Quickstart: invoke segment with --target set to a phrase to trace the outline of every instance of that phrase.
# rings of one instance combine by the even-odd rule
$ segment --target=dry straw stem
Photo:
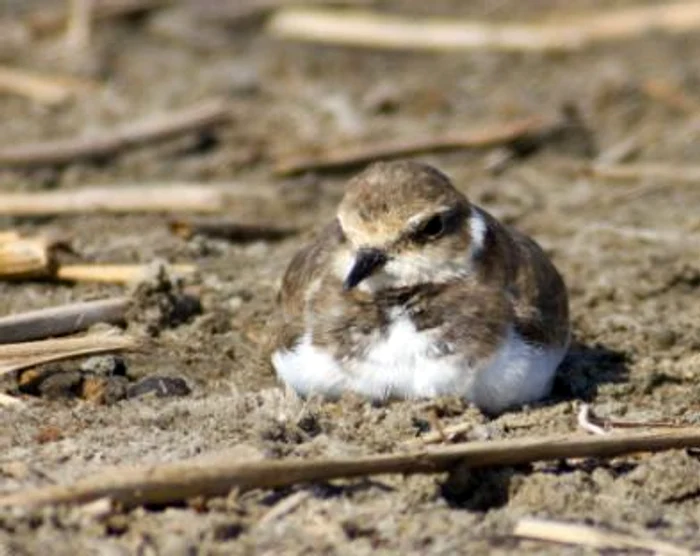
[[[515,142],[544,135],[565,124],[562,119],[550,119],[539,117],[530,117],[474,130],[450,132],[426,139],[385,141],[354,147],[334,149],[314,156],[297,155],[280,160],[275,167],[275,173],[279,175],[290,175],[311,170],[333,169],[359,165],[376,160],[409,156],[421,153],[460,149],[482,149],[511,144]]]
[[[592,14],[558,19],[539,24],[517,23],[489,23],[481,21],[416,18],[365,11],[347,11],[305,8],[287,8],[277,11],[268,23],[268,31],[275,36],[286,39],[382,49],[445,51],[483,49],[509,51],[560,51],[575,50],[597,43],[633,38],[650,32],[683,33],[700,28],[700,1],[688,1],[610,10],[599,10]]]
[[[670,421],[640,421],[622,420],[599,417],[588,404],[582,404],[578,413],[577,420],[579,427],[588,432],[594,434],[606,434],[610,432],[614,429],[631,428],[681,428],[688,425]]]
[[[604,531],[590,526],[558,522],[549,520],[530,518],[523,518],[516,524],[513,534],[519,537],[599,549],[642,550],[665,556],[689,556],[693,554],[691,550],[651,538],[642,538],[624,534]]]
[[[9,93],[20,95],[45,105],[57,105],[65,102],[76,95],[96,90],[97,85],[90,81],[64,76],[45,75],[7,66],[0,66],[0,92]]]
[[[91,282],[117,284],[129,284],[146,276],[149,270],[148,265],[130,264],[71,264],[59,265],[51,256],[52,240],[43,237],[23,238],[11,231],[0,233],[0,279],[15,280],[33,278],[43,278],[71,282]],[[183,276],[195,274],[198,266],[190,264],[177,264],[170,267],[172,274]]]
[[[192,184],[153,184],[144,186],[132,185],[116,185],[108,187],[88,187],[79,189],[42,192],[34,192],[0,193],[0,216],[44,216],[74,214],[119,213],[162,213],[177,212],[208,213],[217,212],[223,209],[226,196],[223,189]]]
[[[92,33],[92,25],[94,0],[68,0],[69,9],[66,33],[66,44],[68,48],[78,51],[85,50],[89,47]]]
[[[70,265],[62,265],[58,267],[52,277],[58,280],[73,282],[90,282],[120,284],[129,284],[145,277],[148,273],[150,267],[146,265],[118,264],[74,264]],[[175,264],[168,267],[169,273],[176,276],[185,276],[194,274],[197,270],[197,266],[190,264]]]
[[[582,404],[577,415],[577,423],[580,428],[591,434],[604,435],[608,433],[603,423],[602,423],[596,418],[588,404]]]
[[[231,115],[229,106],[222,99],[211,99],[194,106],[158,116],[93,136],[85,136],[34,143],[24,145],[0,147],[0,166],[13,167],[24,167],[60,165],[87,159],[95,159],[107,157],[126,149],[175,137],[188,133],[198,131],[228,121]]]
[[[82,356],[135,349],[140,344],[134,336],[106,334],[102,333],[73,338],[53,339],[0,345],[0,376],[6,374],[39,365]]]
[[[97,323],[119,324],[124,321],[125,315],[130,305],[130,300],[127,296],[91,301],[74,303],[10,315],[0,318],[0,344],[23,342],[77,333],[85,330]]]
[[[167,504],[180,502],[196,497],[223,496],[233,489],[243,491],[259,488],[274,488],[304,483],[342,478],[394,473],[434,473],[447,471],[458,463],[475,468],[502,465],[516,465],[542,460],[589,457],[613,457],[637,452],[700,447],[700,427],[677,430],[622,434],[597,437],[570,435],[466,443],[409,453],[376,455],[349,459],[296,460],[239,462],[218,458],[207,461],[188,461],[155,465],[118,467],[67,485],[55,485],[18,492],[0,497],[0,506],[39,506],[51,504],[83,503],[106,497],[127,507],[145,504]]]
[[[24,238],[20,237],[11,237],[7,235],[4,241],[0,241],[0,279],[21,279],[45,276],[49,274],[53,267],[53,263],[50,252],[51,242],[45,238],[39,237]]]
[[[461,436],[468,433],[476,427],[473,423],[460,423],[455,425],[444,427],[440,430],[438,430],[424,434],[417,438],[413,438],[403,443],[407,447],[413,447],[415,448],[429,444],[437,444],[447,442],[451,442]]]
[[[593,164],[571,160],[560,160],[552,165],[555,169],[574,173],[578,173],[608,180],[617,181],[651,180],[660,182],[697,183],[700,179],[700,166],[676,164],[672,163],[638,163],[616,164]]]

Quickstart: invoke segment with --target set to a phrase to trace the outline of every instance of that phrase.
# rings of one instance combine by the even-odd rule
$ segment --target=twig
[[[21,279],[47,275],[51,271],[53,263],[50,251],[51,241],[41,237],[31,237],[27,238],[17,237],[0,242],[0,279]]]
[[[51,277],[61,281],[78,282],[91,282],[117,284],[129,284],[145,276],[148,272],[148,265],[110,264],[72,264],[70,265],[59,265]],[[191,275],[197,271],[197,266],[189,264],[174,264],[167,267],[172,275]]]
[[[601,435],[607,434],[607,430],[598,424],[593,422],[592,419],[598,420],[593,416],[589,404],[582,404],[577,416],[577,422],[579,427],[592,434]]]
[[[42,364],[89,355],[134,349],[139,345],[136,338],[126,335],[117,335],[100,333],[77,338],[69,338],[42,340],[34,342],[28,342],[0,345],[0,376]]]
[[[330,150],[317,156],[295,156],[280,160],[275,167],[275,173],[279,175],[290,175],[310,170],[334,169],[359,165],[375,160],[408,156],[421,153],[460,149],[482,149],[511,144],[551,133],[553,128],[562,125],[562,121],[533,117],[495,125],[485,128],[460,132],[449,132],[429,139],[388,141],[354,147]]]
[[[310,492],[302,490],[291,495],[281,502],[276,505],[266,513],[260,519],[255,525],[259,528],[268,525],[293,511],[306,501],[310,496]]]
[[[603,419],[602,421],[606,428],[615,429],[615,428],[622,429],[645,428],[683,428],[687,426],[687,424],[673,422],[671,421],[632,421],[612,419]]]
[[[595,43],[634,38],[652,31],[675,34],[688,32],[700,28],[700,1],[686,1],[658,5],[630,7],[617,10],[600,10],[593,14],[539,24],[515,23],[496,24],[479,21],[453,21],[441,19],[414,18],[363,11],[341,11],[325,9],[288,8],[279,10],[269,21],[268,31],[278,37],[295,40],[385,49],[422,50],[440,51],[481,49],[515,51],[547,51],[576,50]]]
[[[0,318],[0,344],[23,342],[76,333],[87,329],[97,323],[119,324],[124,321],[124,316],[130,303],[129,297],[117,297],[108,299],[75,303],[11,315]]]
[[[135,264],[58,264],[52,255],[51,248],[55,243],[50,238],[40,237],[23,238],[11,233],[0,235],[0,279],[12,280],[38,278],[72,282],[92,282],[118,284],[129,284],[148,274],[148,266]],[[189,264],[171,265],[171,273],[179,275],[191,275],[197,271],[197,266]]]
[[[126,125],[121,128],[94,136],[87,136],[34,143],[25,145],[0,147],[0,166],[15,167],[60,165],[83,160],[104,158],[130,148],[167,139],[206,128],[227,121],[230,116],[230,111],[226,103],[218,99],[213,99],[191,107],[132,124]]]
[[[283,239],[296,233],[296,229],[270,226],[243,224],[239,222],[228,220],[204,218],[172,219],[169,224],[173,233],[186,239],[190,238],[195,235],[202,235],[237,242],[247,242],[260,240],[273,241]]]
[[[48,191],[25,193],[0,193],[0,215],[9,216],[40,216],[73,214],[116,213],[160,213],[175,212],[206,213],[217,212],[222,209],[225,201],[225,192],[221,189],[195,185],[161,185],[94,187],[71,190]]]
[[[427,421],[437,434],[439,438],[439,442],[447,443],[449,439],[445,429],[440,421],[439,417],[435,408],[429,408],[427,415]]]
[[[66,33],[66,44],[69,49],[76,51],[84,51],[89,47],[92,31],[92,16],[94,0],[69,0],[69,10],[68,23]]]
[[[600,152],[595,159],[595,164],[602,165],[608,165],[622,163],[632,158],[638,154],[642,146],[639,135],[632,135]]]
[[[429,444],[435,444],[445,442],[451,442],[474,429],[474,423],[460,423],[455,425],[444,427],[440,430],[434,431],[409,440],[404,443],[406,447],[418,447]]]
[[[638,549],[666,556],[689,556],[694,553],[691,550],[651,538],[642,538],[619,533],[604,531],[591,526],[574,524],[534,518],[523,518],[516,524],[513,535],[543,541],[547,541],[601,549]]]
[[[65,76],[49,76],[7,66],[0,66],[0,91],[25,96],[37,102],[47,105],[55,105],[63,103],[75,95],[96,89],[97,85],[89,81]]]
[[[333,459],[236,462],[219,459],[115,468],[67,485],[51,486],[14,493],[0,497],[0,506],[35,506],[66,503],[85,503],[105,496],[127,507],[143,504],[167,504],[199,497],[225,495],[234,488],[243,491],[258,488],[273,488],[308,482],[391,473],[435,473],[449,470],[459,462],[471,467],[522,464],[542,460],[588,457],[611,457],[643,451],[656,451],[700,446],[700,427],[672,431],[634,433],[596,437],[573,435],[466,443],[410,453],[377,455],[348,459]]]
[[[613,429],[650,428],[683,428],[689,426],[686,424],[681,424],[670,421],[634,421],[605,418],[598,417],[587,404],[582,404],[581,408],[578,415],[578,423],[583,429],[595,434],[606,434]]]
[[[620,181],[632,181],[641,179],[656,180],[663,182],[682,182],[695,183],[700,181],[700,166],[696,166],[668,163],[603,164],[592,164],[570,160],[560,160],[553,164],[554,169],[594,176],[599,178]]]

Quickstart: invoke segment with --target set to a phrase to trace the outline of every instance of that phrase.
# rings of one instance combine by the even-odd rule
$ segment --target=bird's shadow
[[[589,402],[596,397],[599,387],[604,384],[626,382],[628,375],[628,355],[624,352],[606,347],[600,344],[588,344],[578,340],[574,340],[565,358],[558,369],[551,396],[538,406],[547,406],[574,399]],[[479,470],[458,464],[449,474],[448,478],[441,486],[442,495],[450,506],[468,509],[474,511],[485,511],[505,505],[509,499],[511,488],[511,480],[515,474],[531,472],[530,465],[498,467]],[[558,469],[552,472],[560,473],[563,469]]]
[[[565,358],[560,365],[556,375],[550,399],[552,403],[576,399],[590,402],[595,398],[601,385],[608,383],[620,383],[626,381],[629,373],[628,366],[629,358],[627,353],[607,347],[601,344],[590,344],[574,339]]]

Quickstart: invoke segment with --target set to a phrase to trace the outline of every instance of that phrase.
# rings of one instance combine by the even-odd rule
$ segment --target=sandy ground
[[[285,43],[267,37],[256,19],[234,28],[196,28],[195,39],[158,32],[157,14],[100,27],[92,53],[79,60],[63,55],[55,37],[37,41],[10,62],[44,71],[79,71],[107,84],[104,88],[60,107],[46,108],[7,94],[0,104],[0,144],[7,145],[86,133],[224,95],[232,103],[233,122],[202,135],[135,149],[96,164],[78,163],[56,169],[0,170],[3,191],[68,189],[83,185],[167,181],[234,182],[276,194],[266,201],[232,203],[230,218],[297,228],[299,232],[283,240],[240,243],[202,237],[185,240],[170,233],[166,216],[96,216],[0,220],[3,228],[59,232],[71,238],[76,259],[107,262],[191,262],[202,268],[199,278],[185,285],[198,294],[203,309],[180,325],[167,315],[149,329],[156,336],[150,350],[124,356],[128,385],[148,376],[181,377],[193,391],[184,397],[142,397],[100,404],[73,397],[24,394],[21,409],[0,408],[0,492],[69,481],[114,464],[170,461],[229,449],[233,457],[333,457],[395,451],[426,429],[428,416],[435,410],[443,425],[473,423],[466,439],[492,439],[575,431],[577,403],[585,399],[604,417],[700,422],[700,315],[699,292],[700,190],[696,184],[652,179],[613,181],[562,170],[561,157],[584,157],[585,150],[556,142],[496,175],[487,170],[493,152],[459,152],[419,157],[446,171],[471,200],[536,238],[552,256],[569,287],[576,342],[559,373],[552,397],[542,404],[490,420],[457,400],[395,403],[381,408],[350,397],[337,403],[298,402],[278,386],[263,347],[281,274],[293,253],[333,212],[349,173],[313,173],[290,179],[276,179],[271,171],[278,157],[323,146],[361,143],[370,138],[416,138],[450,129],[461,130],[532,114],[556,115],[565,104],[577,106],[600,153],[633,140],[633,158],[674,166],[697,163],[700,156],[700,121],[694,113],[645,94],[644,85],[650,78],[680,88],[697,103],[700,98],[700,36],[653,36],[557,55],[474,52],[454,54],[387,53]],[[436,476],[388,476],[228,496],[196,508],[140,509],[97,517],[80,509],[0,510],[0,554],[52,554],[395,553],[580,553],[584,550],[514,539],[510,533],[518,517],[537,516],[585,523],[700,548],[700,461],[696,455],[678,451],[603,461],[561,462],[469,473],[460,470]],[[383,8],[413,13],[459,14],[493,19],[536,18],[571,9],[565,2],[412,2],[382,2]],[[0,314],[120,293],[120,287],[21,282],[0,284]],[[609,8],[613,2],[577,2],[577,9]],[[81,361],[59,365],[56,374],[76,373]],[[17,383],[6,378],[2,390],[17,394]],[[269,514],[293,496],[288,512]],[[144,329],[138,314],[129,327]]]

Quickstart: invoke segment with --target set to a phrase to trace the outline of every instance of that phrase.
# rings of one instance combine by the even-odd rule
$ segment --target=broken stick
[[[72,264],[68,265],[60,265],[51,276],[57,280],[73,282],[89,282],[119,284],[130,284],[142,278],[148,274],[150,266],[135,264]],[[193,275],[197,270],[197,266],[189,264],[168,265],[168,272],[175,276]]]
[[[94,0],[69,0],[69,10],[65,41],[68,48],[74,51],[83,51],[89,48],[92,32]]]
[[[123,150],[146,144],[164,140],[184,134],[201,130],[227,121],[230,116],[230,110],[226,103],[220,99],[213,99],[191,107],[153,118],[94,136],[87,136],[34,143],[25,145],[0,147],[0,166],[11,167],[24,167],[62,165],[82,160],[98,159],[113,155]]]
[[[97,85],[91,81],[65,76],[46,75],[8,66],[0,66],[0,91],[24,96],[42,104],[51,106],[61,104],[76,95],[97,89]]]
[[[328,170],[359,165],[377,160],[409,156],[422,153],[461,149],[482,149],[505,145],[511,145],[546,135],[566,123],[560,119],[555,120],[538,117],[530,117],[471,131],[449,132],[432,138],[416,140],[398,140],[327,151],[316,156],[295,156],[280,160],[275,167],[275,173],[282,176],[291,175],[310,170]]]
[[[119,324],[123,322],[130,303],[129,297],[118,297],[107,299],[74,303],[5,316],[0,318],[0,344],[24,342],[52,337],[72,334],[83,331],[98,323]]]
[[[268,32],[283,39],[381,49],[445,51],[484,49],[506,51],[564,51],[580,49],[591,44],[633,38],[653,31],[674,34],[685,33],[700,28],[700,3],[694,0],[646,6],[636,6],[614,10],[599,10],[591,14],[539,24],[517,23],[496,23],[468,20],[460,21],[432,18],[416,18],[365,11],[296,8],[292,7],[278,10],[268,23]]]
[[[577,422],[582,429],[593,434],[606,434],[616,429],[629,428],[666,428],[664,429],[688,427],[688,423],[679,423],[674,421],[648,420],[650,421],[636,420],[623,420],[599,417],[588,404],[581,404],[577,418]]]
[[[586,525],[559,522],[534,518],[525,518],[518,521],[513,532],[514,536],[543,541],[547,541],[599,549],[642,550],[665,556],[690,556],[694,553],[691,550],[651,538],[642,538],[625,534],[606,531]]]
[[[83,503],[106,497],[127,507],[145,504],[170,504],[198,497],[225,496],[234,488],[242,491],[259,488],[274,488],[309,482],[392,473],[434,473],[447,471],[459,464],[475,468],[502,465],[516,465],[542,460],[589,457],[612,457],[643,451],[651,452],[700,446],[700,426],[671,431],[634,433],[596,437],[569,435],[467,443],[403,454],[386,454],[344,459],[261,461],[238,462],[215,458],[210,461],[195,461],[115,468],[65,485],[55,485],[13,493],[0,497],[0,506],[26,506],[33,507],[52,504],[70,504]]]
[[[578,173],[615,181],[633,181],[643,179],[661,182],[696,183],[700,181],[700,165],[685,165],[677,163],[644,163],[610,164],[589,163],[572,160],[558,160],[553,165],[554,169],[574,173]]]
[[[38,365],[89,355],[135,349],[140,344],[134,336],[99,333],[88,335],[83,337],[54,339],[0,345],[0,376]]]
[[[0,232],[0,280],[14,280],[39,278],[73,282],[95,282],[117,284],[129,284],[147,275],[149,270],[147,265],[131,264],[61,264],[56,261],[51,250],[56,242],[50,238],[38,236],[38,237],[23,238],[14,232]],[[171,265],[171,272],[178,275],[190,275],[196,272],[197,266],[189,264]]]
[[[50,272],[53,266],[53,262],[50,251],[51,243],[47,238],[39,237],[33,237],[23,238],[18,236],[14,237],[7,235],[5,241],[0,241],[0,279],[21,279],[38,277],[46,275]]]
[[[224,190],[215,188],[195,185],[163,184],[164,185],[136,186],[88,187],[82,189],[34,192],[0,193],[0,215],[9,216],[45,216],[70,214],[119,213],[160,213],[175,212],[210,213],[222,210],[225,198]]]

